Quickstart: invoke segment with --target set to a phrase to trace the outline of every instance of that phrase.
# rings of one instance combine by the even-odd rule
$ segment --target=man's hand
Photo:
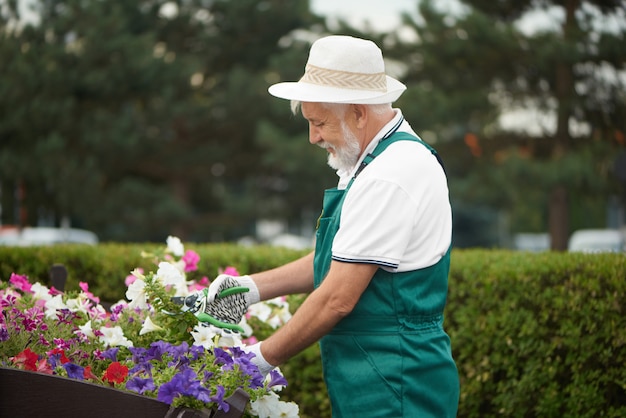
[[[258,342],[250,346],[244,347],[243,350],[248,353],[253,353],[255,356],[250,361],[258,367],[261,374],[264,378],[268,373],[276,367],[267,362],[261,352],[261,346],[262,342]]]
[[[260,298],[257,286],[250,276],[233,276],[222,274],[215,279],[208,288],[207,301],[205,312],[220,321],[232,324],[238,324],[247,311],[251,304],[259,302]]]

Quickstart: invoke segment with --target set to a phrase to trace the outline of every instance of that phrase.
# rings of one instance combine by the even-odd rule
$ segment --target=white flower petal
[[[121,346],[132,347],[133,343],[124,336],[122,328],[118,326],[113,327],[103,327],[99,329],[102,334],[99,338],[102,342],[108,346]]]
[[[153,322],[149,316],[145,319],[145,320],[141,329],[139,335],[144,335],[150,332],[163,330],[163,328],[157,325]]]
[[[132,308],[146,309],[148,308],[147,301],[147,296],[145,290],[146,283],[141,279],[136,279],[128,288],[126,292],[126,298],[130,301],[129,308],[134,309]]]
[[[169,235],[166,241],[168,250],[169,251],[176,256],[180,256],[179,257],[184,255],[184,247],[181,241],[178,237],[170,236]]]
[[[219,331],[219,328],[211,326],[196,325],[191,333],[194,339],[193,345],[202,346],[207,349],[212,349],[215,345],[215,338]]]

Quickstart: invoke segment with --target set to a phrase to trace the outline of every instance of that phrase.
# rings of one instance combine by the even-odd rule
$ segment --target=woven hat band
[[[305,73],[300,81],[323,86],[334,87],[348,89],[374,91],[387,92],[387,82],[385,72],[371,74],[350,72],[337,70],[331,70],[314,66],[310,64],[306,64]]]

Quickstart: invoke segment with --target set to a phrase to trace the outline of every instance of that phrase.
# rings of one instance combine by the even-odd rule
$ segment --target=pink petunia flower
[[[136,281],[138,277],[132,274],[129,275],[125,277],[125,284],[127,287],[129,286]],[[137,268],[136,271],[141,274],[144,274],[144,272],[143,268]]]
[[[226,274],[232,276],[238,276],[240,275],[236,268],[231,266],[227,266],[223,272],[223,274]]]
[[[189,291],[192,292],[199,291],[209,286],[210,284],[208,277],[204,276],[199,281],[192,283],[189,287]]]
[[[93,293],[89,292],[89,288],[88,283],[84,282],[79,282],[79,286],[85,295],[92,301],[96,303],[99,303],[100,301],[99,297],[94,296]]]
[[[182,256],[182,260],[185,264],[184,272],[189,272],[197,270],[200,257],[195,251],[191,250],[187,250],[183,257]]]
[[[30,283],[27,276],[23,275],[19,275],[14,273],[12,273],[10,279],[10,283],[16,288],[24,292],[32,293],[31,290],[32,285]]]

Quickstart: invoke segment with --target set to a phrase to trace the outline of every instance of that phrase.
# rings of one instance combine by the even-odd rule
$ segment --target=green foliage
[[[624,183],[618,184],[613,167],[616,155],[624,151],[624,114],[626,107],[623,81],[603,75],[616,71],[624,65],[626,54],[615,49],[616,44],[623,41],[624,29],[603,27],[601,22],[623,14],[623,4],[612,0],[566,3],[555,1],[544,2],[463,0],[463,13],[453,15],[434,1],[421,1],[417,6],[420,20],[405,16],[405,24],[414,30],[418,37],[417,41],[390,34],[384,38],[386,55],[406,65],[403,80],[409,88],[398,102],[408,121],[416,121],[415,130],[436,147],[446,164],[453,201],[459,206],[487,205],[509,216],[513,232],[559,230],[558,244],[567,243],[567,234],[577,229],[605,226],[605,218],[568,216],[583,195],[595,195],[592,212],[604,214],[609,196],[619,196],[624,203]],[[532,33],[524,32],[516,25],[522,16],[550,8],[561,10],[565,20],[548,31],[542,28]],[[541,126],[537,119],[528,119],[527,126],[522,126],[524,116],[520,116],[519,129],[502,128],[498,116],[512,110],[535,110],[555,117],[555,127]],[[562,188],[567,190],[570,199],[551,200],[551,191]],[[580,131],[574,127],[579,121],[588,124],[589,132]],[[476,244],[484,245],[478,238]]]
[[[157,253],[163,245],[151,243],[135,244],[121,244],[105,243],[94,246],[72,244],[53,246],[29,247],[0,247],[0,280],[7,280],[12,273],[27,275],[32,281],[49,282],[50,267],[55,264],[63,264],[68,272],[66,290],[79,290],[78,282],[87,282],[92,292],[108,302],[114,302],[125,298],[125,278],[136,268],[142,268],[146,273],[157,270],[157,265],[152,259],[143,257],[142,253]],[[293,260],[298,254],[303,255],[308,251],[297,251],[266,246],[244,247],[231,244],[201,244],[185,243],[185,249],[197,252],[201,258],[197,270],[188,274],[189,280],[198,280],[205,276],[212,280],[228,266],[235,266],[241,274],[264,270]]]
[[[461,378],[462,394],[459,417],[550,417],[573,416],[579,417],[622,416],[626,411],[626,375],[623,365],[626,361],[626,321],[623,308],[626,292],[626,255],[620,254],[545,253],[531,254],[500,251],[475,251],[453,252],[449,298],[446,320]]]
[[[626,414],[626,319],[624,311],[626,296],[626,254],[538,253],[477,250],[454,250],[452,256],[446,322],[461,380],[461,397],[458,417],[594,417],[599,416],[618,417]],[[56,261],[67,264],[70,271],[69,289],[77,290],[77,280],[87,281],[95,295],[105,290],[112,301],[124,297],[124,275],[147,260],[141,257],[141,250],[154,251],[158,246],[105,244],[96,247],[70,246],[19,248],[0,247],[0,280],[6,281],[12,272],[29,275],[31,279],[46,282],[49,266]],[[198,274],[213,278],[226,266],[234,266],[243,274],[270,269],[302,256],[306,252],[268,247],[244,247],[227,244],[187,244],[186,248],[198,252],[201,257]],[[330,407],[322,377],[318,345],[313,345],[280,367],[290,384],[280,397],[299,404],[302,417],[330,417]],[[293,313],[304,299],[304,294],[288,298]],[[262,339],[272,332],[271,328],[255,327],[257,336]],[[149,271],[155,269],[147,263],[142,265]]]
[[[14,23],[0,15],[0,144],[0,181],[3,224],[35,225],[39,222],[57,224],[66,216],[77,226],[96,231],[102,240],[131,241],[158,241],[173,230],[187,240],[224,241],[246,235],[255,217],[256,199],[247,199],[250,179],[259,171],[258,150],[254,140],[257,122],[272,117],[270,101],[278,101],[267,94],[266,74],[274,61],[280,60],[279,40],[297,28],[318,21],[308,10],[308,0],[273,0],[260,3],[254,0],[208,2],[200,0],[184,2],[125,0],[100,1],[56,0],[39,4],[40,23],[16,29]],[[12,191],[18,188],[27,194],[23,202],[13,198]],[[161,13],[166,7],[177,9],[172,15]],[[297,196],[300,189],[292,187],[288,193]]]

